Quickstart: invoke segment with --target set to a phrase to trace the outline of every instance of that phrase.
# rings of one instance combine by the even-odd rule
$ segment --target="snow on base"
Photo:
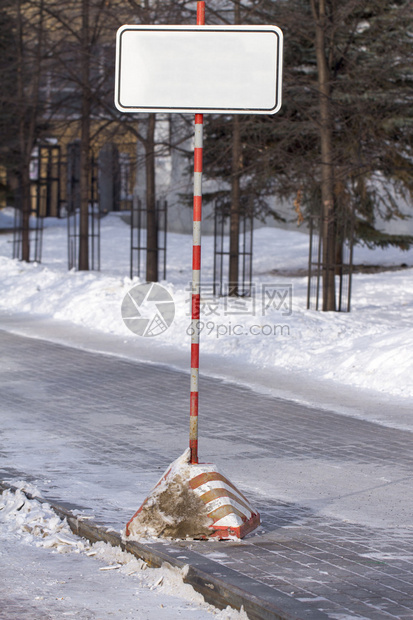
[[[135,515],[128,524],[125,532],[128,540],[140,540],[147,537],[159,537],[175,539],[209,538],[211,531],[209,527],[213,522],[208,516],[206,506],[190,487],[189,482],[194,476],[193,470],[194,466],[189,465],[190,453],[189,447],[179,458],[174,461],[164,474]]]
[[[259,525],[259,514],[242,494],[212,463],[190,463],[190,448],[175,460],[152,490],[142,505],[129,522],[123,535],[127,539],[139,541],[147,537],[193,540],[214,538],[237,541]]]

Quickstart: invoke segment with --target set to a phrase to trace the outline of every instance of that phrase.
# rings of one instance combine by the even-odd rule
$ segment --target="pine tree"
[[[334,310],[334,270],[327,265],[334,265],[340,250],[335,241],[343,213],[352,208],[356,210],[356,235],[358,239],[382,245],[408,243],[410,239],[381,234],[374,226],[378,214],[385,218],[402,217],[398,207],[398,198],[411,194],[413,189],[412,140],[413,114],[411,103],[412,81],[412,4],[405,0],[389,3],[383,0],[256,0],[244,3],[250,18],[254,23],[274,23],[283,29],[285,44],[285,60],[282,110],[276,117],[247,117],[242,122],[242,191],[254,199],[256,212],[268,212],[267,197],[274,195],[292,200],[299,193],[308,214],[320,212],[323,219],[324,278],[323,305],[324,310]],[[206,156],[206,173],[212,177],[230,180],[229,153],[231,127],[229,117],[210,118],[206,125],[209,144],[215,143]]]

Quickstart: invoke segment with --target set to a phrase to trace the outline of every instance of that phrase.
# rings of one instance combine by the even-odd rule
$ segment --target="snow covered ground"
[[[173,620],[177,618],[203,620],[214,618],[218,620],[247,620],[247,614],[230,609],[220,611],[205,603],[203,597],[182,581],[183,576],[178,569],[164,566],[158,569],[147,569],[147,565],[130,554],[102,542],[91,545],[86,541],[73,535],[66,521],[61,521],[47,504],[42,504],[35,500],[28,500],[19,489],[16,493],[7,490],[0,497],[0,595],[2,602],[0,614],[2,618],[16,617],[17,606],[21,605],[19,617],[32,620],[43,618],[57,620],[63,617],[74,617],[86,620],[106,618],[152,620],[166,619]],[[36,496],[36,487],[22,483],[21,487]]]
[[[413,358],[413,251],[377,250],[356,247],[354,263],[397,267],[401,270],[354,274],[351,314],[325,313],[306,310],[306,278],[284,274],[307,268],[308,236],[302,232],[262,228],[254,233],[254,295],[250,300],[214,299],[211,293],[213,261],[213,238],[203,237],[202,256],[203,291],[201,347],[201,372],[245,383],[254,388],[332,407],[347,415],[376,419],[379,423],[412,430],[413,380],[411,370]],[[128,331],[121,317],[121,307],[124,297],[139,280],[129,280],[129,228],[119,214],[110,214],[102,220],[102,272],[67,272],[67,234],[64,221],[47,220],[44,235],[42,264],[26,264],[11,259],[12,235],[8,231],[0,235],[0,327],[77,346],[188,369],[191,325],[189,307],[192,251],[190,235],[168,234],[167,281],[163,283],[175,302],[175,318],[171,326],[157,337],[140,337]],[[0,595],[7,591],[32,602],[33,618],[73,616],[84,618],[206,618],[218,612],[202,603],[182,582],[182,578],[167,571],[143,571],[132,558],[121,557],[101,545],[92,549],[73,537],[43,506],[25,501],[21,508],[22,497],[9,494],[0,499]],[[0,210],[0,229],[12,225],[12,210]],[[236,618],[235,612],[226,611],[216,618]],[[118,594],[107,598],[107,588]],[[98,561],[94,566],[90,553]]]
[[[202,249],[202,270],[203,296],[201,314],[201,356],[213,356],[216,375],[231,376],[231,368],[246,368],[252,384],[266,373],[277,370],[291,377],[298,374],[312,384],[329,384],[332,390],[351,387],[369,391],[385,398],[389,396],[408,402],[413,398],[413,380],[411,370],[413,363],[413,250],[405,252],[395,249],[372,251],[357,245],[354,260],[356,265],[379,265],[401,269],[374,273],[358,273],[353,276],[352,312],[348,313],[327,313],[306,310],[307,278],[279,274],[307,268],[308,236],[301,232],[261,227],[254,233],[253,296],[249,299],[217,298],[212,297],[213,239],[204,235]],[[164,360],[164,351],[170,351],[169,360],[173,363],[189,351],[191,325],[190,321],[191,237],[187,235],[168,234],[167,281],[163,283],[175,301],[175,318],[170,328],[155,338],[143,338],[132,334],[123,323],[120,310],[123,298],[138,280],[129,280],[129,227],[117,213],[102,219],[102,255],[101,272],[67,272],[67,235],[64,221],[49,219],[44,234],[42,264],[25,264],[11,259],[11,234],[0,235],[0,312],[11,315],[18,313],[48,321],[51,335],[54,326],[66,324],[86,328],[91,334],[116,337],[120,341],[130,343],[131,355]],[[12,219],[9,210],[1,214],[0,227]],[[271,387],[282,392],[283,386],[274,383]]]

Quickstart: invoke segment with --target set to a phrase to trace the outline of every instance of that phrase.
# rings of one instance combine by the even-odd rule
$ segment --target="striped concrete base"
[[[251,505],[242,493],[212,464],[200,464],[191,466],[192,473],[189,483],[190,488],[198,495],[205,505],[209,516],[213,522],[210,526],[212,537],[220,539],[242,538],[260,525],[260,517],[258,513]]]
[[[126,526],[126,536],[136,540],[148,536],[154,537],[207,539],[212,538],[223,540],[228,539],[240,539],[260,525],[260,516],[245,497],[218,469],[214,464],[189,464],[190,451],[188,450],[173,463]]]

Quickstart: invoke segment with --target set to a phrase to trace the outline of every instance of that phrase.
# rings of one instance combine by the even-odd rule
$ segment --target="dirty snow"
[[[150,537],[171,539],[204,540],[217,536],[218,540],[240,541],[237,529],[244,525],[239,511],[249,519],[257,512],[227,478],[213,463],[190,464],[191,453],[188,447],[167,469],[128,524],[122,534],[129,540],[140,540]],[[232,511],[213,520],[209,515],[219,510],[223,506],[232,506]],[[208,474],[202,484],[192,486],[190,482],[204,474]],[[208,493],[213,496],[203,500]],[[232,528],[231,532],[226,531]]]
[[[212,523],[205,505],[189,486],[189,481],[194,475],[193,470],[195,466],[189,464],[190,456],[189,448],[172,463],[149,494],[144,503],[128,524],[124,534],[131,540],[141,540],[148,537],[157,537],[179,539],[208,538],[210,533],[209,528]]]

